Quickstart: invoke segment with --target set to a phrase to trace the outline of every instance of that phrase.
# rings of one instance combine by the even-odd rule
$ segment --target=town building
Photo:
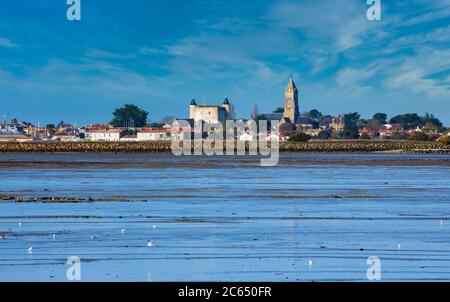
[[[151,141],[166,140],[170,140],[171,138],[171,130],[169,129],[143,129],[143,130],[137,132],[137,141]]]
[[[125,131],[121,129],[104,129],[102,130],[87,130],[85,133],[85,139],[88,141],[101,141],[116,142],[120,141],[120,139]]]

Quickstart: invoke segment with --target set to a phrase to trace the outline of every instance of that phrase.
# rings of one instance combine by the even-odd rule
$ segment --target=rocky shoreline
[[[280,143],[280,152],[319,153],[373,153],[377,152],[392,153],[433,153],[450,154],[450,147],[437,142],[387,141],[356,141],[313,141],[305,143],[295,142],[284,142]],[[48,142],[26,143],[0,143],[0,153],[171,153],[171,143],[167,141],[158,141],[156,142]]]

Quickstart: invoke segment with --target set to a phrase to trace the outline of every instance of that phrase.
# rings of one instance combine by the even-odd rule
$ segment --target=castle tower
[[[194,97],[191,101],[189,108],[190,116],[189,118],[191,119],[195,119],[195,114],[197,105],[195,100]]]
[[[285,93],[285,105],[284,114],[283,116],[290,119],[291,123],[297,123],[300,113],[299,115],[298,95],[298,91],[296,86],[292,78],[291,78],[286,88]]]
[[[231,108],[231,106],[229,102],[228,98],[225,98],[224,102],[223,103],[223,108],[225,108],[225,109],[228,113],[229,114],[230,114]]]

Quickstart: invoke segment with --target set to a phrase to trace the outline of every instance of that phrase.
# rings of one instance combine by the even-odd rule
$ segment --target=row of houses
[[[64,126],[52,131],[44,127],[39,127],[31,125],[27,125],[23,127],[14,127],[3,125],[0,129],[0,142],[24,142],[47,141],[62,141],[66,142],[73,141],[105,141],[109,142],[132,141],[148,141],[167,140],[171,139],[171,129],[155,129],[149,128],[139,129],[132,131],[128,129],[111,129],[104,126],[95,125],[86,127],[82,127]]]
[[[366,136],[370,138],[389,139],[400,139],[412,135],[416,133],[423,133],[427,134],[431,138],[438,138],[445,134],[435,130],[429,130],[425,131],[425,130],[418,127],[414,129],[405,130],[400,124],[386,124],[381,126],[381,128],[377,129],[373,129],[366,127],[359,130],[359,134],[362,138],[362,136]]]

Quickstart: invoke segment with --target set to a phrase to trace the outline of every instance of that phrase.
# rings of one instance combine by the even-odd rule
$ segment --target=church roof
[[[289,89],[293,91],[297,90],[297,88],[292,78],[291,77],[287,86],[286,90],[290,90]]]
[[[191,101],[190,105],[197,105],[195,100],[194,97]]]
[[[226,97],[223,103],[225,105],[230,105],[228,98]]]

